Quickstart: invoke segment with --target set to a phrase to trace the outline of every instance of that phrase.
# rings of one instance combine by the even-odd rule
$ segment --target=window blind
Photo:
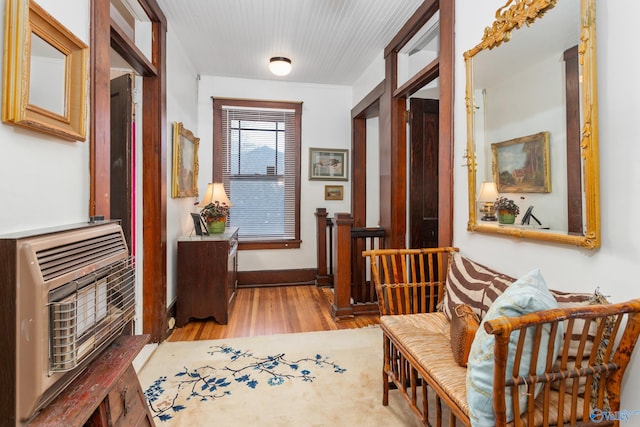
[[[229,221],[231,226],[238,226],[240,240],[283,240],[296,238],[297,186],[299,171],[299,139],[296,135],[296,110],[253,108],[222,106],[222,179],[232,204]]]

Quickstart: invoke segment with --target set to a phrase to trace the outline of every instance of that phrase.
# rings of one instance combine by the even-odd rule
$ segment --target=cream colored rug
[[[382,334],[378,326],[369,328],[189,342],[166,342],[161,344],[138,374],[157,426],[419,426],[417,418],[396,392],[392,392],[389,407],[382,406]]]

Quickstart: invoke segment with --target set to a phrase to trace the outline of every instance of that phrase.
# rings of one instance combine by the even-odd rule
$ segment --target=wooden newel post
[[[353,217],[348,213],[335,213],[336,235],[336,260],[334,280],[334,301],[332,309],[332,315],[337,319],[345,319],[354,317],[350,301],[351,293],[351,232],[354,222]]]
[[[332,284],[331,276],[327,269],[327,257],[328,259],[327,244],[328,214],[325,208],[317,208],[315,213],[317,228],[317,263],[316,286],[331,286]]]

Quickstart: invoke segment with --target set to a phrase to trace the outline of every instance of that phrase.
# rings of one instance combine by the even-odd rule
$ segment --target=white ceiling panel
[[[229,76],[254,79],[266,79],[342,85],[351,85],[391,40],[423,1],[421,0],[157,0],[167,18],[169,32],[175,35],[201,75]],[[287,77],[275,77],[268,70],[269,57],[286,56],[292,60],[293,70]]]

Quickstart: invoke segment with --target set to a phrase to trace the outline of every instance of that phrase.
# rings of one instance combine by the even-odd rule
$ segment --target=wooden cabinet
[[[29,427],[83,427],[132,426],[155,426],[154,422],[132,363],[135,357],[149,339],[148,334],[139,336],[121,336],[97,357],[78,378],[73,381],[48,405],[25,425]]]
[[[192,318],[204,319],[213,316],[216,321],[221,324],[228,324],[228,315],[235,293],[237,282],[237,261],[238,227],[231,227],[221,234],[178,238],[177,259],[177,287],[176,326],[183,326]]]

